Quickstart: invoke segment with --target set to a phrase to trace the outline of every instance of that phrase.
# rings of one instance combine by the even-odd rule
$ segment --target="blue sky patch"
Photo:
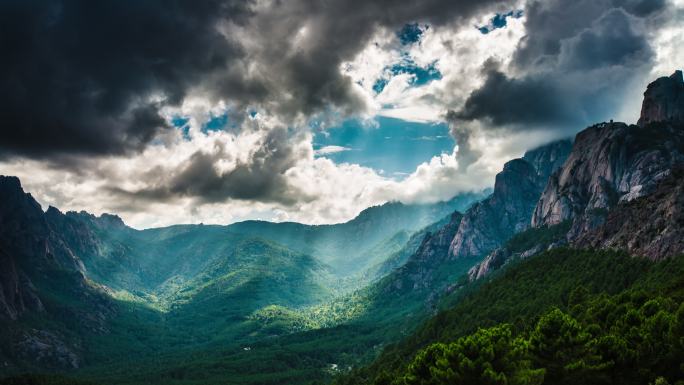
[[[435,61],[426,67],[420,67],[411,59],[409,58],[401,63],[395,64],[389,68],[392,75],[405,74],[403,73],[415,75],[412,85],[417,86],[423,85],[435,80],[439,80],[443,77],[440,71],[435,67],[436,63]]]
[[[507,18],[511,17],[516,19],[523,16],[523,10],[513,10],[506,13],[499,14],[501,13],[494,14],[496,15],[492,17],[487,25],[483,26],[475,27],[483,34],[487,34],[496,29],[503,28],[507,26]]]
[[[455,143],[450,135],[447,124],[432,124],[409,122],[398,119],[382,117],[376,117],[377,127],[366,127],[357,120],[347,120],[339,126],[317,133],[314,137],[314,149],[318,150],[326,146],[338,146],[347,148],[351,150],[324,155],[337,163],[355,163],[378,170],[384,170],[384,175],[391,177],[401,177],[414,171],[419,164],[429,160],[434,156],[443,153],[451,153]]]
[[[375,82],[372,87],[373,91],[377,94],[381,93],[389,82],[388,79],[382,78],[378,78]]]
[[[214,131],[218,131],[222,130],[227,127],[228,121],[228,113],[224,113],[220,115],[212,115],[208,121],[202,125],[202,132]]]
[[[372,87],[373,91],[377,94],[381,93],[392,77],[401,74],[410,74],[414,76],[411,82],[411,86],[421,86],[429,83],[432,81],[442,79],[442,74],[436,67],[436,61],[425,67],[421,67],[416,64],[414,60],[406,55],[404,55],[401,62],[395,64],[385,69],[385,72],[389,74],[389,76],[380,78],[376,80]]]
[[[174,116],[171,120],[171,124],[182,132],[182,135],[185,140],[189,140],[190,138],[189,133],[189,129],[190,127],[188,123],[189,122],[189,118],[181,116]]]
[[[427,25],[421,26],[417,23],[413,23],[411,24],[406,24],[397,32],[397,36],[399,39],[402,45],[408,45],[416,43],[420,41],[421,37],[425,30],[429,28]]]

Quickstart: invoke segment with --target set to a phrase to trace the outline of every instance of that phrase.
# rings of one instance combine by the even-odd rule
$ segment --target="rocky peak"
[[[30,194],[25,193],[17,177],[0,176],[0,236],[0,318],[16,319],[23,313],[30,310],[42,311],[43,307],[32,281],[37,277],[43,276],[42,272],[54,269],[60,269],[82,273],[84,269],[81,261],[65,243],[58,231],[62,229],[52,222],[51,218],[64,216],[53,206],[44,213],[39,203]],[[77,284],[82,283],[82,275],[74,275]]]
[[[568,139],[562,139],[526,152],[522,158],[534,167],[540,177],[545,180],[555,171],[561,167],[567,158],[572,148],[572,140]]]
[[[25,193],[18,178],[13,176],[0,176],[0,197],[3,197],[0,201],[0,224],[4,227],[11,225],[17,226],[22,218],[32,218],[38,220],[42,215],[42,210],[40,205],[30,194]]]
[[[108,227],[115,228],[123,228],[127,227],[122,219],[122,218],[114,214],[104,213],[100,215],[99,219],[102,224]]]
[[[669,123],[661,123],[655,125],[639,126],[620,123],[601,123],[588,128],[579,133],[576,137],[573,149],[562,169],[550,177],[535,209],[532,221],[534,227],[555,224],[600,210],[610,209],[622,201],[629,201],[651,193],[660,181],[667,176],[675,165],[684,161],[684,130]]]
[[[99,228],[108,230],[117,229],[123,229],[127,227],[123,220],[119,216],[114,214],[104,213],[99,216],[94,215],[84,211],[77,212],[71,211],[66,214],[69,217],[76,220],[80,220],[86,223],[94,225]]]
[[[649,84],[644,94],[644,98],[642,106],[641,114],[638,125],[643,127],[652,122],[669,122],[684,123],[684,81],[682,71],[678,70],[668,77],[662,77]]]
[[[514,234],[527,228],[538,198],[544,187],[549,175],[563,164],[571,148],[571,141],[564,140],[549,144],[528,152],[523,158],[511,160],[505,164],[502,171],[496,176],[494,191],[490,197],[475,205],[465,213],[457,232],[450,245],[449,252],[450,257],[468,257],[484,255],[500,245]]]

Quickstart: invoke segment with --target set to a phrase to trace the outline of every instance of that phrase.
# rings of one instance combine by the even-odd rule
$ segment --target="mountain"
[[[419,205],[410,205],[394,202],[366,209],[356,218],[343,224],[314,226],[292,223],[274,223],[258,221],[242,222],[226,226],[208,225],[181,225],[139,231],[126,226],[120,218],[107,214],[97,217],[85,212],[61,212],[52,206],[45,212],[45,218],[53,228],[58,228],[66,244],[80,259],[89,278],[115,289],[125,290],[143,296],[151,294],[164,300],[176,286],[191,279],[211,266],[218,259],[223,258],[227,248],[245,239],[259,238],[282,245],[298,253],[312,255],[329,270],[340,276],[358,274],[379,263],[403,246],[410,234],[448,214],[456,208],[466,207],[482,195],[468,192],[447,202]]]
[[[670,77],[662,77],[649,84],[644,94],[644,98],[640,117],[637,123],[640,126],[645,126],[653,122],[659,122],[680,123],[684,122],[684,80],[681,70],[676,70]]]
[[[649,85],[644,97],[642,112],[638,125],[629,125],[622,123],[601,123],[588,128],[577,135],[573,149],[562,170],[550,179],[535,210],[531,225],[537,226],[554,224],[602,209],[609,209],[622,201],[628,201],[651,193],[662,179],[669,175],[674,166],[684,161],[684,87],[681,70],[669,77],[660,78]]]
[[[482,256],[500,245],[514,234],[529,227],[530,218],[539,196],[550,175],[563,164],[570,151],[572,143],[567,140],[562,140],[528,152],[521,158],[510,161],[505,164],[502,172],[497,175],[493,192],[491,196],[475,205],[466,212],[452,241],[449,250],[449,255],[453,257],[469,257]]]
[[[684,350],[684,274],[684,124],[680,113],[683,82],[681,72],[654,82],[646,90],[639,124],[601,123],[579,132],[573,142],[565,140],[543,146],[505,164],[490,195],[464,194],[450,201],[429,205],[409,205],[393,202],[367,209],[349,223],[317,226],[249,221],[226,226],[184,225],[142,230],[130,229],[117,215],[59,211],[51,206],[45,213],[14,177],[0,177],[0,375],[61,370],[80,378],[118,384],[166,383],[313,384],[333,380],[340,384],[490,383],[494,375],[499,382],[538,384],[589,383],[659,384],[684,382],[684,373],[679,366]]]
[[[577,247],[620,249],[657,260],[684,252],[681,242],[682,206],[678,193],[681,168],[684,163],[684,97],[684,83],[680,70],[671,76],[660,78],[650,84],[645,92],[641,116],[637,125],[613,122],[595,124],[577,134],[571,152],[560,169],[551,175],[534,209],[530,225],[538,229],[528,234],[554,234],[543,241],[520,243],[496,249],[469,273],[472,279],[480,278],[515,257],[524,258],[549,248],[567,244]]]
[[[578,133],[568,157],[540,188],[537,201],[528,206],[527,222],[521,215],[519,228],[469,271],[469,279],[456,281],[436,302],[437,313],[396,344],[387,347],[377,359],[335,380],[336,385],[380,384],[487,383],[568,384],[580,383],[607,384],[682,383],[684,377],[680,359],[684,353],[684,219],[683,150],[684,125],[681,116],[682,74],[678,71],[673,76],[656,80],[646,91],[639,125],[600,123]],[[509,164],[502,174],[516,172],[523,185],[531,179],[530,166]],[[475,213],[479,206],[493,204],[488,198],[468,211]],[[503,210],[487,224],[510,214]],[[496,180],[504,184],[517,179],[501,177]],[[464,250],[479,250],[473,241]]]
[[[361,273],[387,258],[394,250],[389,253],[368,253],[401,232],[413,233],[449,215],[454,211],[463,211],[486,196],[487,191],[477,193],[462,193],[448,201],[431,204],[405,204],[398,202],[391,202],[365,209],[355,218],[345,223],[330,225],[306,225],[295,223],[274,223],[259,221],[246,221],[227,226],[231,232],[262,237],[284,245],[292,249],[317,256],[321,261],[329,265],[340,275],[347,276]]]
[[[86,278],[84,265],[59,235],[59,229],[53,227],[31,195],[24,193],[17,178],[2,176],[0,180],[0,193],[3,198],[0,203],[0,323],[2,327],[0,357],[6,366],[20,362],[28,362],[43,368],[78,368],[83,362],[83,348],[77,333],[103,334],[108,332],[107,320],[115,315],[116,311],[106,289]],[[45,327],[47,319],[54,323],[70,322],[70,330],[65,332],[59,327]]]
[[[536,227],[552,225],[569,220],[574,223],[566,239],[570,242],[585,246],[618,247],[657,259],[683,252],[681,246],[667,241],[675,239],[677,231],[681,226],[681,219],[678,214],[681,210],[679,199],[670,190],[676,191],[677,177],[671,176],[684,162],[684,84],[681,71],[677,71],[670,77],[663,77],[650,84],[644,95],[642,114],[637,125],[627,125],[623,123],[601,123],[578,133],[572,152],[562,169],[551,177],[535,209],[531,224]],[[641,222],[648,217],[646,210],[663,213],[655,222]],[[646,237],[640,236],[629,241],[626,239],[645,233],[629,231],[640,228],[650,232]],[[627,203],[656,193],[658,198],[643,199],[632,205]],[[621,223],[622,230],[617,229],[617,219],[630,221]],[[610,212],[610,222],[606,221]]]
[[[270,335],[288,333],[307,326],[296,314],[283,313],[277,306],[296,308],[318,302],[330,297],[328,268],[310,256],[292,251],[264,240],[231,234],[222,226],[209,227],[197,232],[170,231],[142,232],[129,228],[117,217],[107,214],[97,217],[83,212],[63,214],[53,207],[44,212],[31,195],[23,192],[18,178],[0,177],[0,228],[0,323],[2,327],[0,357],[6,370],[77,368],[94,361],[94,357],[109,358],[141,353],[152,347],[161,348],[178,340],[156,339],[139,347],[139,334],[152,327],[161,338],[165,333],[193,337],[180,343],[187,344],[215,340],[254,338],[260,333]],[[129,346],[123,345],[114,336],[126,341],[131,338],[138,339]],[[263,311],[269,312],[269,319],[263,319]],[[192,324],[201,319],[203,325]]]
[[[367,209],[351,222],[335,225],[311,226],[292,223],[244,222],[227,226],[181,225],[140,231],[129,227],[118,217],[110,214],[95,216],[86,212],[62,212],[51,206],[44,213],[39,204],[23,190],[17,177],[1,177],[0,182],[0,307],[0,322],[6,331],[1,333],[0,372],[28,370],[64,369],[118,361],[130,356],[142,359],[158,351],[170,352],[180,349],[197,349],[208,344],[239,344],[316,328],[317,323],[302,313],[303,309],[330,300],[342,287],[356,287],[379,276],[367,270],[373,266],[398,266],[406,259],[396,255],[392,262],[385,262],[391,255],[418,247],[408,242],[412,234],[458,208],[465,208],[484,195],[473,193],[462,194],[449,201],[432,204],[409,205],[393,202]],[[342,281],[344,276],[353,274],[359,278]]]
[[[528,227],[533,208],[543,187],[542,180],[561,165],[570,150],[571,141],[561,140],[527,152],[522,158],[507,162],[496,177],[493,192],[485,199],[473,205],[464,213],[454,212],[439,226],[432,226],[424,232],[418,247],[407,259],[405,263],[397,267],[371,286],[362,290],[360,296],[367,302],[365,318],[375,319],[380,313],[384,319],[393,319],[403,323],[405,328],[410,328],[432,311],[440,298],[457,286],[457,281],[477,263],[486,252],[500,245],[514,234]]]

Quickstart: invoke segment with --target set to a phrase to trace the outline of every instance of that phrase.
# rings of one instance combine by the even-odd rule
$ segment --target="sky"
[[[165,1],[7,0],[0,2],[0,48],[5,53],[0,64],[0,174],[19,176],[25,189],[46,208],[118,214],[131,226],[143,228],[182,223],[229,223],[250,218],[316,224],[345,222],[367,207],[390,201],[426,203],[449,199],[456,194],[490,187],[503,163],[535,147],[572,135],[589,125],[611,119],[634,123],[638,116],[643,92],[648,82],[682,68],[684,61],[684,0],[427,0],[411,2],[383,0],[248,0]]]

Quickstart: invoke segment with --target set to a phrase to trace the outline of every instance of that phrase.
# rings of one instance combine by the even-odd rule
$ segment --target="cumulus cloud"
[[[413,173],[400,180],[389,178],[372,169],[353,164],[337,164],[324,156],[314,156],[310,138],[303,136],[291,136],[289,149],[299,149],[279,156],[279,148],[268,145],[260,146],[245,144],[273,140],[276,130],[262,130],[248,133],[233,134],[225,132],[215,132],[199,135],[190,141],[180,139],[166,145],[149,146],[139,155],[132,157],[115,156],[95,159],[89,158],[78,159],[78,163],[84,166],[78,174],[62,167],[52,167],[44,160],[23,160],[0,165],[1,172],[19,176],[26,188],[44,205],[54,205],[64,210],[86,210],[94,213],[113,212],[122,216],[127,223],[140,228],[190,222],[227,223],[246,219],[291,220],[307,223],[333,223],[349,220],[366,207],[394,200],[408,202],[432,202],[451,198],[455,191],[473,191],[487,187],[489,182],[475,171],[467,178],[460,173],[456,153],[441,154],[422,164]],[[253,153],[258,148],[270,148],[271,155]]]

